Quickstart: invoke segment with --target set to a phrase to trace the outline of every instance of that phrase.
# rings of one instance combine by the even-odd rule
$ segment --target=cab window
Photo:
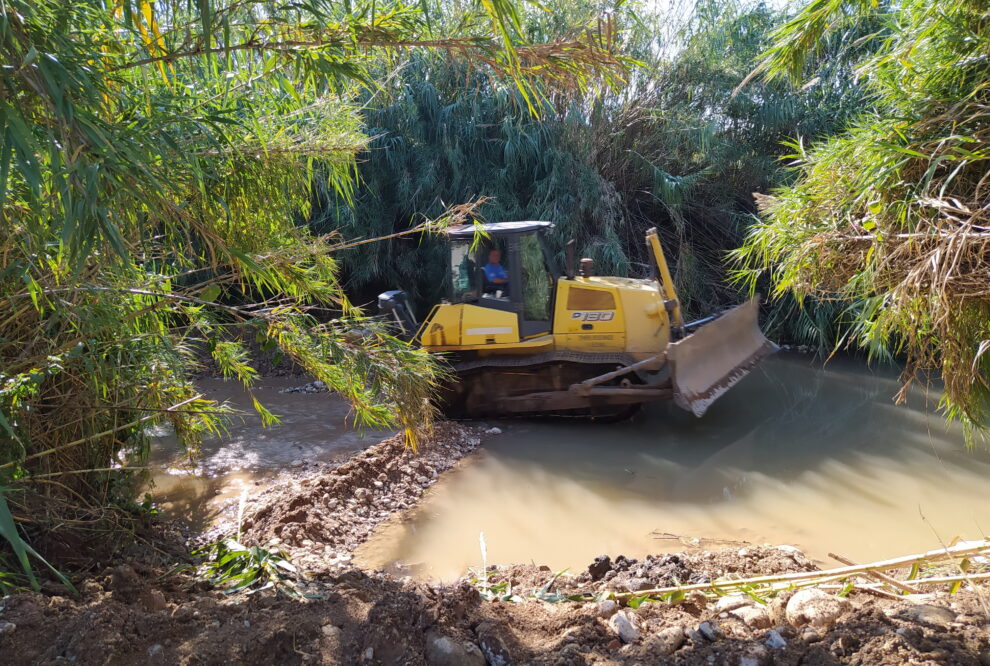
[[[550,321],[550,301],[552,281],[546,266],[544,255],[538,238],[535,233],[523,235],[520,239],[520,252],[521,270],[524,287],[523,298],[523,319],[530,321]]]
[[[452,300],[456,302],[472,301],[478,299],[476,280],[476,273],[477,265],[471,249],[471,243],[466,241],[452,243],[451,254],[452,283],[453,287]]]

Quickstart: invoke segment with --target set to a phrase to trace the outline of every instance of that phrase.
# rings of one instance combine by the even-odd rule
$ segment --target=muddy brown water
[[[166,515],[180,518],[200,529],[210,526],[244,494],[250,495],[271,482],[280,471],[297,467],[310,462],[324,462],[346,459],[354,453],[380,441],[395,432],[356,431],[352,426],[349,406],[337,396],[327,393],[281,393],[283,389],[297,387],[308,381],[295,378],[264,379],[249,394],[237,383],[211,379],[197,382],[197,386],[208,398],[227,402],[243,414],[230,419],[225,436],[206,438],[193,466],[174,438],[165,430],[157,432],[153,442],[151,460],[153,485],[149,490]],[[264,427],[252,406],[252,396],[282,419],[278,425]]]
[[[658,405],[622,424],[511,421],[497,424],[504,432],[486,440],[484,447],[431,487],[410,517],[383,525],[357,553],[358,564],[439,579],[452,579],[481,564],[478,534],[484,532],[489,563],[538,563],[577,571],[601,553],[635,557],[698,545],[715,547],[745,542],[795,545],[825,563],[831,551],[862,562],[936,547],[954,537],[977,538],[990,531],[990,458],[985,447],[967,451],[960,428],[946,424],[935,408],[937,396],[914,390],[907,405],[895,406],[891,399],[898,389],[896,370],[870,370],[855,360],[837,359],[826,365],[800,354],[779,354],[767,361],[715,404],[701,420],[670,405]],[[239,496],[264,486],[280,471],[306,461],[341,459],[384,438],[388,433],[357,434],[347,423],[348,407],[332,395],[278,392],[301,381],[268,380],[253,393],[282,418],[282,425],[263,429],[255,416],[231,423],[229,436],[206,441],[194,474],[183,468],[178,450],[166,435],[156,445],[155,495],[166,511],[204,527]],[[209,394],[250,410],[250,397],[230,384],[210,380],[200,385]]]
[[[499,424],[504,430],[458,470],[450,472],[426,495],[411,519],[382,528],[357,553],[357,563],[442,579],[454,578],[481,564],[479,533],[484,533],[489,563],[537,563],[579,571],[599,554],[640,556],[653,552],[684,550],[685,545],[718,546],[739,542],[793,544],[825,564],[829,551],[864,562],[938,547],[954,537],[977,538],[990,530],[990,457],[985,449],[967,450],[959,427],[948,427],[935,409],[937,396],[914,391],[907,405],[895,406],[891,399],[899,388],[895,370],[870,370],[854,360],[834,360],[825,366],[805,356],[781,353],[765,362],[699,419],[668,405],[654,407],[627,423],[610,425],[522,422]]]

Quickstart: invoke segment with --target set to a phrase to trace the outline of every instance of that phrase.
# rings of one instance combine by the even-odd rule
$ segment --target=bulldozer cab
[[[546,247],[544,236],[554,226],[548,221],[519,221],[454,226],[447,229],[447,234],[450,242],[451,302],[469,304],[518,314],[520,337],[524,339],[548,333],[551,329],[553,288],[557,275]]]

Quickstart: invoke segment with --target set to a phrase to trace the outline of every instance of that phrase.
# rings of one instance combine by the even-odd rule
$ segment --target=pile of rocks
[[[329,391],[327,385],[322,380],[317,380],[306,384],[293,387],[282,388],[279,393],[285,394],[296,393],[305,393],[309,394],[318,393],[324,393]]]

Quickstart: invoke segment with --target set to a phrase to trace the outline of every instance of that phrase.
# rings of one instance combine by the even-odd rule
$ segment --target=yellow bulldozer
[[[379,295],[379,309],[406,337],[429,351],[444,354],[457,379],[442,390],[442,409],[451,419],[501,416],[560,416],[615,420],[629,416],[645,403],[669,399],[698,416],[777,347],[758,329],[758,299],[695,322],[685,323],[657,232],[649,229],[645,239],[655,262],[655,279],[597,276],[590,258],[575,265],[572,240],[567,246],[565,271],[557,270],[545,236],[554,226],[545,220],[456,225],[445,230],[450,249],[450,296],[434,306],[419,324],[403,291],[390,291]]]

